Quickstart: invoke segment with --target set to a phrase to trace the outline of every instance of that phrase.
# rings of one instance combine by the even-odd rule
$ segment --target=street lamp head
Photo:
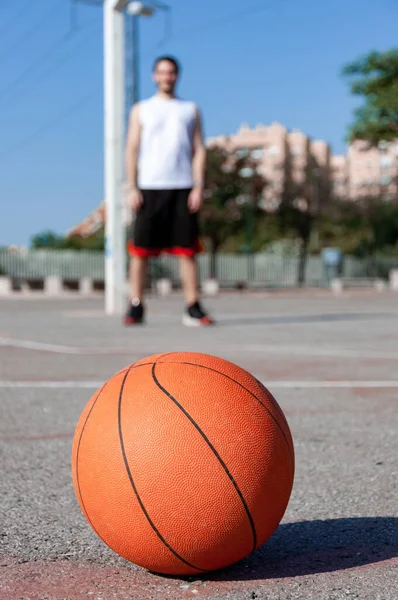
[[[118,12],[126,11],[128,14],[136,16],[153,16],[156,10],[170,11],[170,6],[161,2],[149,1],[145,2],[132,0],[76,0],[76,2],[94,5],[101,5],[108,4],[114,10]]]
[[[127,4],[126,10],[129,15],[138,16],[146,16],[150,17],[154,14],[155,8],[153,5],[142,2],[136,1],[132,1]]]
[[[140,16],[152,16],[153,13],[156,7],[154,3],[148,3],[136,1],[124,0],[76,0],[77,2],[85,4],[96,5],[107,5],[113,10],[117,12],[122,12],[125,10],[130,14]]]

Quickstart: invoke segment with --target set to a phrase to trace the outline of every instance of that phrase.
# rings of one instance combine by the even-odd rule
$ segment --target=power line
[[[27,8],[31,8],[32,6],[32,0],[25,0],[18,11],[17,11],[7,24],[0,28],[0,36],[1,36],[7,31],[11,29],[14,25],[16,23],[20,20],[21,16],[25,14]]]
[[[24,35],[7,49],[7,51],[0,54],[0,61],[4,58],[9,58],[10,54],[15,48],[19,48],[21,44],[30,38],[37,31],[55,14],[59,11],[61,7],[65,6],[64,0],[60,0],[50,11],[43,16],[41,20],[27,30]]]
[[[265,4],[263,3],[254,5],[228,15],[211,20],[190,28],[184,28],[172,36],[166,43],[174,40],[175,39],[180,39],[186,37],[190,37],[195,34],[201,32],[210,28],[215,27],[229,23],[269,9],[273,7],[275,4],[283,2],[285,0],[271,0]]]
[[[34,71],[38,65],[40,66],[47,57],[51,55],[54,51],[63,45],[69,38],[69,34],[65,34],[60,40],[58,40],[48,48],[41,54],[27,67],[6,87],[4,92],[0,93],[0,100],[2,100],[16,87],[17,87],[20,82],[26,79],[32,71]]]
[[[20,84],[25,82],[21,89],[28,87],[31,89],[31,83],[25,81],[45,60],[53,55],[54,51],[66,44],[83,30],[89,29],[100,21],[100,18],[95,18],[82,28],[72,37],[70,33],[65,34],[60,40],[58,40],[48,48],[27,67],[10,85],[5,88],[4,92],[0,94],[0,108],[8,103],[1,102],[11,94],[11,97],[15,96],[15,88],[19,87],[18,94],[21,90]],[[33,79],[33,82],[43,79],[42,77],[56,71],[58,67],[68,62],[78,49],[85,45],[93,36],[95,32],[93,32],[93,35],[86,36],[81,44],[76,45],[71,52],[70,52],[56,61],[50,68],[41,73]]]
[[[0,158],[5,158],[11,156],[25,147],[46,133],[80,108],[89,103],[94,96],[98,94],[98,90],[96,89],[86,94],[77,101],[72,104],[54,118],[41,126],[38,129],[15,144],[8,149],[0,153]]]
[[[92,91],[71,105],[54,118],[43,125],[34,132],[26,137],[6,151],[0,152],[0,158],[7,157],[13,154],[33,142],[81,107],[87,104],[98,91]],[[212,27],[219,26],[250,15],[267,10],[277,3],[273,0],[272,2],[258,4],[232,14],[209,21],[198,26],[186,29],[173,36],[173,39],[192,35]],[[58,5],[38,24],[29,30],[25,35],[25,39],[36,30],[59,9]],[[71,53],[59,61],[44,73],[40,74],[36,79],[40,79],[43,75],[54,71],[74,53],[77,47]],[[15,80],[11,86],[17,85]],[[51,50],[47,49],[46,56]],[[31,64],[29,71],[34,68]],[[281,3],[284,0],[276,0]]]

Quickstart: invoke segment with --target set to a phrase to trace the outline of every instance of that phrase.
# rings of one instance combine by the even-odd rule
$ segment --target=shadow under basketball
[[[388,560],[398,556],[398,518],[390,517],[353,518],[307,521],[295,523],[282,524],[268,542],[250,557],[231,567],[214,573],[204,579],[215,581],[232,581],[292,577],[343,570]]]

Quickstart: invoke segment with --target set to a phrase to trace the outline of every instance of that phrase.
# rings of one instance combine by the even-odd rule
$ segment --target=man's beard
[[[160,88],[163,92],[170,94],[174,92],[175,86],[171,85],[166,85]]]

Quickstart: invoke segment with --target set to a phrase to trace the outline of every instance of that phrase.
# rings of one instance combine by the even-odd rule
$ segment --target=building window
[[[239,158],[246,158],[248,155],[248,149],[246,148],[241,148],[236,151],[236,156]]]
[[[380,183],[382,186],[386,186],[390,184],[391,182],[391,178],[390,176],[383,175],[380,179]]]
[[[268,153],[271,155],[275,155],[273,156],[279,155],[280,151],[278,146],[274,145],[270,147],[269,146]]]
[[[384,155],[380,157],[380,165],[382,168],[386,168],[392,166],[393,162],[393,160],[392,156],[386,155]]]
[[[240,170],[239,175],[244,178],[248,178],[253,176],[254,172],[254,170],[250,167],[245,167]]]
[[[254,160],[261,160],[264,154],[264,149],[262,148],[257,148],[253,150],[250,152],[251,156]]]

